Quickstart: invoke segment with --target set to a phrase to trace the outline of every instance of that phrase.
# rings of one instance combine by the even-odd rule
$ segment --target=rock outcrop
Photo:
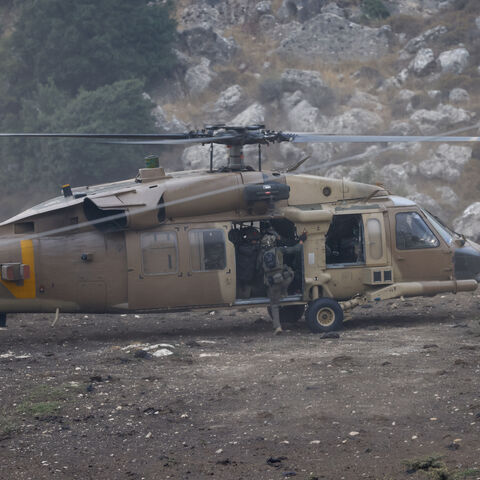
[[[337,15],[329,13],[324,13],[315,16],[302,24],[292,25],[286,38],[282,40],[277,50],[278,54],[285,57],[298,57],[306,59],[317,58],[322,61],[337,62],[341,60],[377,58],[387,53],[390,45],[391,30],[388,26],[373,28],[357,24]]]

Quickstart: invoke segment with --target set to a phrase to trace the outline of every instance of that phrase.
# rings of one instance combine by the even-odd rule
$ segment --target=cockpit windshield
[[[448,245],[452,244],[456,234],[451,229],[446,226],[435,216],[427,211],[422,209],[423,212],[431,224]]]

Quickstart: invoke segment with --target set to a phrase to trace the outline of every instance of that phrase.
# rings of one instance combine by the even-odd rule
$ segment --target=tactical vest
[[[272,286],[284,282],[285,278],[283,274],[283,270],[288,270],[288,267],[283,264],[283,254],[279,248],[272,247],[266,250],[262,251],[262,263],[264,274],[264,280],[266,285]]]

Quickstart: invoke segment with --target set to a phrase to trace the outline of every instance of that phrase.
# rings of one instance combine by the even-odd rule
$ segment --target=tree
[[[133,78],[148,78],[151,82],[169,73],[175,64],[175,57],[171,49],[175,36],[175,22],[170,16],[171,6],[142,0],[103,0],[99,2],[92,0],[25,0],[9,42],[11,53],[16,61],[9,73],[10,85],[23,95],[27,94],[36,83],[45,84],[51,79],[59,89],[75,94],[81,88],[92,90],[119,80]]]
[[[39,85],[36,93],[33,99],[24,101],[21,110],[21,121],[26,131],[87,133],[155,133],[154,120],[151,114],[152,102],[143,95],[143,82],[134,79],[120,81],[93,91],[82,90],[75,98],[71,99],[63,93],[51,82],[46,85]],[[3,171],[10,170],[10,177],[15,176],[15,189],[28,189],[32,187],[53,193],[62,184],[82,185],[131,177],[143,160],[143,148],[120,145],[103,145],[84,140],[50,139],[9,140],[9,150],[2,159],[7,161]]]

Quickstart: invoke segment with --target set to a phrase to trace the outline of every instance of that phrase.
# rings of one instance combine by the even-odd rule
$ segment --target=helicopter
[[[208,169],[167,173],[159,164],[158,157],[147,157],[146,164],[133,179],[100,185],[80,187],[63,186],[61,195],[24,211],[0,224],[0,326],[6,326],[7,313],[54,313],[57,321],[59,313],[140,313],[169,312],[202,309],[270,306],[260,270],[241,254],[245,246],[258,253],[262,236],[274,229],[283,245],[300,245],[298,254],[285,256],[285,262],[293,269],[294,278],[280,302],[281,321],[298,321],[303,315],[311,332],[318,333],[341,329],[346,312],[364,303],[411,296],[433,296],[440,293],[474,291],[480,280],[480,245],[453,231],[434,216],[410,200],[390,194],[385,187],[295,172],[299,164],[284,172],[262,170],[261,146],[283,142],[476,142],[480,137],[452,136],[407,136],[335,135],[267,130],[264,125],[237,126],[218,124],[199,130],[169,134],[136,134],[2,133],[1,137],[39,137],[77,138],[109,143],[148,145],[197,144],[210,145],[210,165]],[[227,166],[213,168],[213,144],[227,146],[229,155]],[[243,154],[244,145],[258,145],[258,170],[245,164]]]

